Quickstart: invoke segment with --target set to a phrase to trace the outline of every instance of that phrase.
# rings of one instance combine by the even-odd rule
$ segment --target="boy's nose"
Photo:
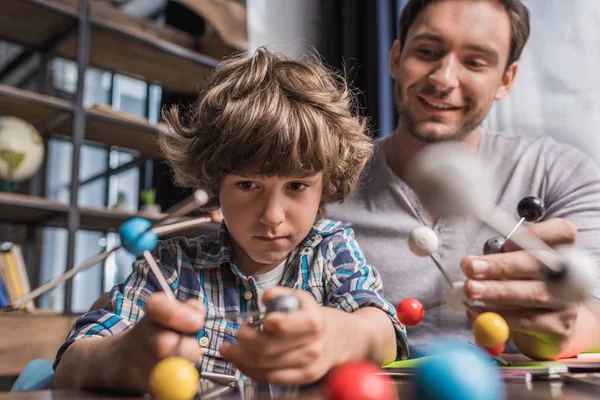
[[[277,199],[273,195],[273,197],[266,199],[263,209],[259,218],[259,220],[262,224],[273,227],[279,225],[284,222],[285,218],[285,212],[283,207]]]

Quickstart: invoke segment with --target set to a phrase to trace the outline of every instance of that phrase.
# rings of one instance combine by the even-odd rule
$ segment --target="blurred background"
[[[345,71],[352,85],[360,90],[361,111],[371,118],[374,136],[388,135],[396,125],[391,78],[388,73],[388,51],[398,31],[398,18],[405,0],[87,0],[1,0],[0,11],[0,129],[0,241],[12,243],[22,249],[24,270],[30,287],[36,287],[95,254],[118,244],[117,227],[136,214],[155,220],[191,194],[170,184],[170,171],[157,152],[153,136],[161,134],[160,109],[173,104],[189,105],[208,74],[223,57],[238,51],[250,51],[265,45],[295,58],[316,49],[330,65]],[[596,0],[524,0],[532,16],[532,34],[522,56],[520,69],[511,95],[495,105],[484,125],[487,129],[528,136],[548,135],[576,146],[599,162],[600,158],[600,137],[596,131],[600,118],[600,80],[596,69],[600,61],[600,3]],[[85,312],[102,293],[130,274],[133,257],[119,251],[104,262],[36,300],[34,307],[69,314]],[[215,224],[202,229],[217,229]]]

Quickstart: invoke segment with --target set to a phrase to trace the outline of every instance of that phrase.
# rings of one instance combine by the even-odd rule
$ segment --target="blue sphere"
[[[431,356],[423,360],[419,365],[416,380],[416,398],[426,400],[499,400],[504,399],[505,393],[503,381],[498,367],[493,364],[481,351],[476,348],[454,340],[447,340],[433,346]]]
[[[158,239],[157,234],[152,230],[147,230],[152,224],[147,220],[139,217],[135,217],[126,222],[119,228],[119,232],[122,246],[129,252],[137,257],[141,256],[145,250],[152,251],[156,246]]]

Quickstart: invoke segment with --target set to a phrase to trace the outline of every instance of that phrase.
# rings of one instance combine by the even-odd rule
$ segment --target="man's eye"
[[[256,187],[254,183],[249,181],[246,181],[242,182],[238,182],[237,184],[240,188],[244,190],[248,190],[252,189]]]
[[[308,185],[304,183],[297,182],[293,182],[289,184],[289,187],[291,190],[298,191],[302,190],[308,187]]]
[[[481,68],[485,67],[485,64],[481,62],[471,60],[473,61],[467,61],[466,64],[472,67],[477,68]]]
[[[437,55],[434,51],[427,49],[419,49],[418,52],[423,56],[430,58],[436,57]]]

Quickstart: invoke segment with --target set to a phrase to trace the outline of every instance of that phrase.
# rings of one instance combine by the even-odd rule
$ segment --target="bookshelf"
[[[183,93],[196,93],[199,85],[219,62],[215,58],[196,52],[196,38],[171,29],[155,26],[149,23],[141,23],[139,19],[125,14],[101,2],[89,1],[89,65],[103,69],[153,81],[168,89]],[[53,48],[57,55],[72,60],[77,60],[77,46],[79,35],[73,30],[81,19],[81,0],[1,0],[0,5],[0,37],[15,43],[38,48]]]
[[[67,227],[68,205],[59,202],[36,196],[0,192],[0,223],[4,222],[30,224],[40,224],[57,227]],[[150,213],[142,211],[135,213],[98,207],[80,206],[80,229],[109,231],[118,229],[121,224],[134,217],[142,217],[154,223],[167,215],[164,213]],[[194,236],[215,232],[218,228],[218,223],[209,223],[184,231],[178,232],[177,235]]]
[[[154,137],[160,133],[160,125],[152,125],[145,119],[132,117],[124,113],[117,112],[107,107],[96,106],[85,109],[86,124],[85,141],[130,149],[142,156],[148,158],[160,158],[160,153]],[[72,108],[70,102],[50,96],[1,84],[0,85],[0,114],[11,115],[30,121],[42,134],[50,134],[64,136],[72,136]]]
[[[44,57],[60,56],[76,62],[80,78],[89,66],[137,78],[181,94],[195,94],[204,80],[218,63],[218,58],[232,52],[231,43],[240,43],[239,32],[230,38],[224,37],[223,21],[227,21],[229,17],[221,15],[218,35],[213,31],[200,38],[126,14],[104,2],[88,0],[1,0],[0,5],[0,39],[25,46],[22,55],[38,51]],[[76,92],[72,102],[49,95],[0,84],[0,114],[17,116],[33,124],[45,138],[59,136],[72,142],[71,200],[66,204],[33,195],[42,193],[33,189],[29,195],[0,193],[0,223],[23,224],[27,227],[27,240],[40,239],[41,235],[32,233],[41,226],[65,227],[68,231],[67,269],[74,268],[75,233],[80,229],[103,231],[117,229],[122,223],[135,216],[141,216],[155,222],[166,214],[131,213],[104,208],[79,205],[78,201],[81,148],[83,144],[93,144],[105,147],[116,146],[145,159],[161,159],[155,137],[163,133],[160,124],[150,124],[147,119],[134,117],[103,106],[83,107],[83,79],[78,79]],[[193,236],[216,231],[218,224],[207,224],[178,234]],[[65,314],[71,313],[72,281],[68,281],[65,290]],[[209,10],[208,15],[218,15],[219,10]],[[224,0],[220,3],[227,3],[234,0]]]

